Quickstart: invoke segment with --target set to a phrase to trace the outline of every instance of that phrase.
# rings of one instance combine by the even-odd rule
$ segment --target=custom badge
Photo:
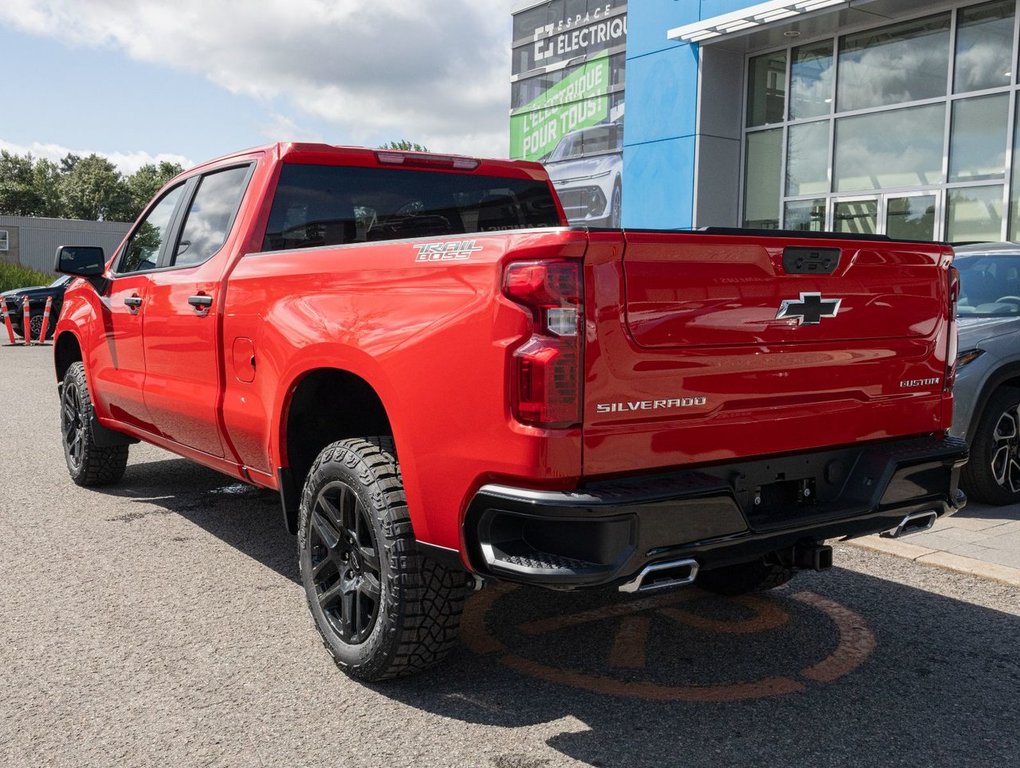
[[[797,319],[799,325],[813,325],[819,324],[822,317],[836,317],[841,305],[842,299],[824,299],[818,292],[802,292],[799,299],[783,300],[775,319]]]

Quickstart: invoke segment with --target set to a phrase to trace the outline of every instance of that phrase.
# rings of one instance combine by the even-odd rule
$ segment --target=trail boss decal
[[[456,241],[433,243],[428,243],[412,246],[418,251],[415,262],[444,262],[468,260],[473,253],[483,250],[481,246],[477,245],[475,240],[462,240]]]
[[[707,397],[700,396],[669,399],[633,401],[624,402],[602,403],[596,404],[596,412],[601,414],[610,413],[676,409],[698,406],[703,406],[707,404]]]

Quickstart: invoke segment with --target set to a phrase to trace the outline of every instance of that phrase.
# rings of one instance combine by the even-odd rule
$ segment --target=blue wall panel
[[[623,223],[625,227],[673,228],[692,226],[693,202],[697,110],[698,46],[668,41],[666,35],[669,29],[750,7],[762,0],[632,0],[628,4],[628,22],[624,170]]]
[[[694,136],[624,147],[625,182],[624,209],[624,226],[634,228],[684,228],[692,225],[695,142]]]
[[[696,46],[684,45],[675,49],[662,51],[627,61],[625,142],[632,144],[693,135],[696,127],[697,86],[698,68]]]
[[[701,0],[700,4],[701,8],[700,19],[702,20],[730,13],[748,8],[766,1],[767,0],[755,0],[750,2],[747,0]],[[695,4],[689,0],[678,0],[677,4],[680,5]],[[692,23],[698,19],[696,19],[691,22],[681,22],[681,24]]]
[[[676,26],[696,22],[699,18],[699,0],[632,0],[628,3],[627,60],[661,50],[678,47],[679,43],[667,40],[666,35],[667,30]]]

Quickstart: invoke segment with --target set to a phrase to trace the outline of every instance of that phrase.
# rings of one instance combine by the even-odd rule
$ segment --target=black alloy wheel
[[[40,335],[42,330],[43,318],[41,314],[32,314],[30,317],[30,341],[40,341]]]
[[[994,505],[1005,505],[1020,501],[1020,390],[1004,387],[994,392],[987,404],[971,440],[971,456],[961,475],[961,484],[968,495],[974,500]]]
[[[85,487],[107,485],[118,482],[125,472],[128,458],[128,445],[101,446],[96,443],[92,428],[93,406],[87,384],[83,363],[78,361],[70,365],[63,380],[60,391],[60,418],[62,442],[69,474],[77,485]]]
[[[364,506],[353,489],[342,481],[332,481],[320,489],[313,503],[309,536],[312,581],[319,606],[332,629],[343,642],[351,644],[361,643],[370,635],[378,614],[381,594],[381,579],[380,562],[372,526]]]
[[[299,569],[313,623],[338,667],[355,679],[377,681],[414,674],[442,660],[455,644],[466,592],[466,573],[439,563],[424,555],[415,540],[392,438],[381,436],[340,440],[324,447],[311,467],[302,491],[298,537]]]
[[[84,461],[86,440],[86,431],[87,425],[84,417],[80,394],[77,387],[65,385],[62,390],[61,403],[61,426],[65,451],[65,457],[72,476],[80,471]]]

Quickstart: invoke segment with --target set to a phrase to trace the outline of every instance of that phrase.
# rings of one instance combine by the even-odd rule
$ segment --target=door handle
[[[140,306],[142,305],[143,301],[141,297],[136,295],[125,298],[122,302],[127,306],[133,311],[137,311]]]
[[[211,305],[213,301],[211,296],[201,294],[188,297],[188,303],[197,309],[208,309]]]

